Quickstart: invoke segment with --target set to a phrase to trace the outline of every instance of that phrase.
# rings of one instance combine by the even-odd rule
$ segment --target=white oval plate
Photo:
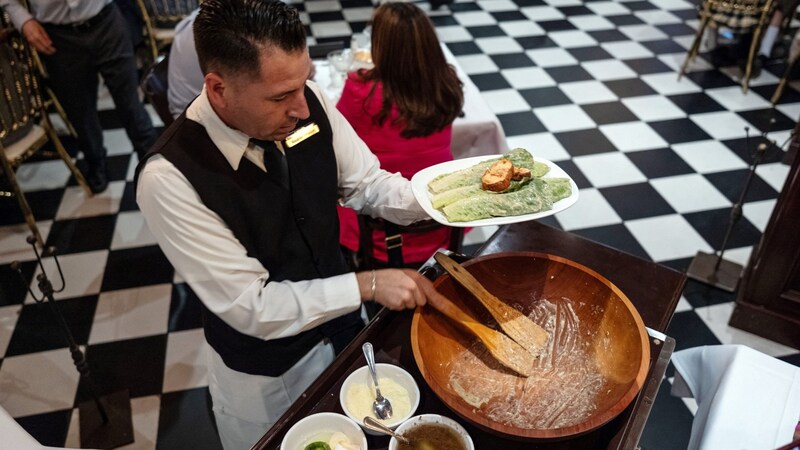
[[[562,169],[552,162],[542,158],[534,157],[535,161],[547,164],[551,170],[542,178],[569,178],[572,189],[570,196],[555,203],[552,209],[536,213],[521,215],[489,218],[465,222],[449,222],[442,212],[432,207],[429,192],[427,186],[430,181],[439,175],[453,172],[470,167],[480,162],[501,157],[503,155],[487,155],[455,160],[435,165],[424,169],[416,173],[411,180],[413,194],[421,206],[431,218],[444,225],[456,227],[472,227],[510,224],[543,218],[555,214],[568,208],[577,202],[579,195],[578,187],[572,178]]]

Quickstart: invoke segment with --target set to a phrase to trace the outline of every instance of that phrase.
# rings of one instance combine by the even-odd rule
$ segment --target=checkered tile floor
[[[738,199],[758,137],[772,122],[769,138],[783,144],[800,114],[800,84],[792,84],[774,110],[768,103],[784,65],[769,65],[746,96],[740,92],[736,67],[717,70],[700,57],[680,82],[675,74],[693,37],[696,16],[694,4],[683,0],[589,1],[575,0],[462,0],[431,15],[439,33],[501,121],[511,146],[525,147],[565,168],[581,187],[581,199],[573,208],[548,219],[546,223],[683,271],[698,250],[710,252],[721,244],[731,205]],[[131,180],[136,161],[108,96],[100,98],[112,183],[106,193],[87,200],[59,161],[30,162],[21,167],[18,174],[47,242],[58,247],[67,284],[56,298],[78,342],[86,348],[96,382],[107,390],[129,388],[134,416],[135,449],[219,448],[210,417],[203,361],[204,342],[198,318],[197,299],[176,274],[155,243],[135,205]],[[61,333],[47,309],[35,304],[9,266],[18,259],[28,280],[39,272],[24,239],[28,232],[13,200],[0,199],[0,404],[43,444],[78,447],[76,404],[85,399]],[[708,344],[742,343],[800,366],[798,351],[726,326],[734,295],[690,281],[669,330],[679,349]],[[788,170],[780,150],[772,146],[759,167],[725,257],[744,265],[765,227]],[[369,0],[311,0],[298,3],[313,41],[339,40],[363,29],[373,9]],[[670,369],[640,443],[645,450],[686,448],[695,404],[669,396]],[[471,250],[495,230],[477,228],[466,237]]]

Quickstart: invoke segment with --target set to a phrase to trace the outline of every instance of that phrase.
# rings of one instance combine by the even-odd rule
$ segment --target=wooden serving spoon
[[[459,264],[444,253],[439,252],[435,253],[435,260],[456,280],[466,288],[484,305],[508,336],[534,356],[538,356],[544,348],[548,340],[548,333],[540,326],[516,309],[506,304],[485,289],[476,278]]]
[[[459,324],[465,329],[479,338],[495,359],[508,368],[521,375],[527,377],[531,375],[534,363],[534,357],[525,349],[505,335],[480,323],[467,314],[436,290],[432,293],[428,292],[429,304],[447,317]]]

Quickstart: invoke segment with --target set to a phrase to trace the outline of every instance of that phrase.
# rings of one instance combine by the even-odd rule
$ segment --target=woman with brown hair
[[[349,74],[337,107],[380,161],[382,168],[390,172],[398,172],[409,179],[421,169],[453,159],[450,147],[452,132],[452,123],[461,113],[463,105],[463,92],[454,68],[446,62],[432,23],[424,12],[412,3],[391,2],[383,4],[376,9],[372,20],[371,49],[374,68]],[[449,230],[442,228],[428,233],[404,235],[402,251],[404,262],[420,262],[426,260],[436,248],[447,247],[449,240]],[[340,208],[340,244],[353,251],[358,251],[359,233],[357,219],[353,210]],[[387,261],[383,233],[375,233],[374,239],[375,257],[380,260]]]

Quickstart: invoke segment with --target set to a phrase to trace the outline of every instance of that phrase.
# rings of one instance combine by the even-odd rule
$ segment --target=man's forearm
[[[0,6],[9,16],[16,29],[21,31],[22,27],[25,23],[33,18],[29,11],[17,0],[0,0]]]

